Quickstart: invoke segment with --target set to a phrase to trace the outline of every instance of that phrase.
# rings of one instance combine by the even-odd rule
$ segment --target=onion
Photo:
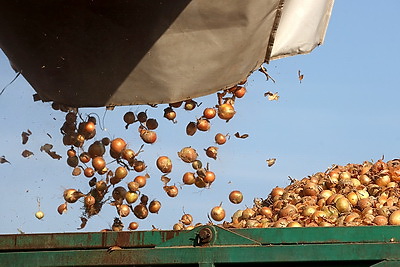
[[[149,211],[152,213],[158,213],[158,212],[161,208],[161,202],[156,200],[152,200],[149,205]]]
[[[67,211],[67,204],[65,203],[63,203],[59,205],[57,209],[58,213],[61,215]]]
[[[205,148],[206,154],[207,156],[214,159],[215,160],[217,159],[218,149],[218,148],[214,146],[212,146],[208,147],[206,150]]]
[[[76,152],[74,148],[73,147],[67,150],[67,155],[68,157],[72,157],[76,156]]]
[[[228,121],[233,118],[234,114],[235,116],[235,111],[233,106],[231,104],[225,103],[223,104],[218,106],[218,116],[222,119]]]
[[[160,171],[164,173],[168,173],[171,172],[172,168],[172,162],[168,157],[164,156],[160,156],[157,160],[156,163],[157,167]]]
[[[119,166],[115,171],[114,175],[117,179],[121,180],[127,176],[128,172],[126,168],[122,166]]]
[[[170,186],[164,186],[163,188],[166,192],[169,197],[176,197],[178,194],[178,188],[174,185]]]
[[[137,190],[140,188],[140,184],[139,183],[135,181],[132,181],[127,184],[129,185],[127,185],[129,190],[133,192],[139,191]]]
[[[169,107],[170,106],[174,108],[178,108],[182,105],[183,101],[177,101],[179,102],[169,103]]]
[[[197,102],[191,99],[186,101],[185,102],[184,109],[190,111],[194,109],[197,105]]]
[[[296,221],[293,221],[289,223],[288,222],[287,227],[303,227],[300,223]]]
[[[72,172],[72,175],[75,176],[79,176],[82,172],[82,171],[80,167],[75,167]]]
[[[303,216],[308,217],[312,216],[317,209],[315,208],[317,207],[312,206],[308,206],[304,208],[302,214]]]
[[[133,211],[135,216],[140,219],[145,219],[148,215],[148,210],[146,206],[142,204],[139,204],[135,206]]]
[[[35,214],[35,217],[40,220],[44,217],[44,213],[43,212],[39,210],[39,212],[38,210]]]
[[[347,194],[347,198],[351,204],[351,205],[356,206],[358,202],[359,199],[357,193],[356,193],[353,191]]]
[[[121,154],[121,157],[129,162],[132,162],[130,161],[134,160],[135,156],[136,156],[135,153],[132,149],[124,149]]]
[[[344,171],[340,173],[339,174],[339,180],[344,179],[351,179],[351,175],[348,171]]]
[[[128,205],[124,204],[123,204],[121,205],[120,205],[118,210],[119,214],[121,217],[125,217],[129,215],[130,213],[130,207]]]
[[[199,188],[203,188],[207,186],[206,182],[202,179],[204,178],[198,177],[196,177],[195,180],[195,186]]]
[[[154,130],[158,128],[158,124],[157,120],[153,118],[150,118],[146,120],[146,126],[148,130]]]
[[[139,225],[137,222],[131,222],[128,227],[129,230],[134,230],[138,229]]]
[[[225,210],[220,206],[215,206],[217,207],[213,207],[211,211],[211,218],[216,221],[222,221],[225,217]]]
[[[92,158],[99,156],[103,156],[105,153],[105,147],[103,143],[99,141],[96,141],[90,145],[88,151],[89,156]]]
[[[351,205],[348,199],[344,197],[340,197],[336,202],[335,205],[339,212],[343,213],[348,212],[351,210]]]
[[[371,207],[372,205],[372,204],[369,198],[362,198],[364,199],[359,199],[357,203],[357,206],[362,210],[363,210],[368,207]]]
[[[112,197],[117,201],[121,200],[125,198],[127,192],[125,188],[121,186],[117,186],[119,187],[115,187],[112,193]]]
[[[385,216],[381,215],[377,215],[377,217],[376,215],[372,222],[377,225],[381,226],[382,225],[387,225],[388,223],[388,218]]]
[[[279,187],[276,187],[272,189],[271,194],[272,197],[281,196],[283,195],[284,191],[284,189]]]
[[[244,208],[242,215],[242,219],[249,219],[255,216],[256,213],[255,212],[252,208],[246,208],[245,210]]]
[[[316,196],[319,192],[317,184],[316,184],[312,182],[309,182],[304,186],[303,191],[304,195],[307,196]]]
[[[147,114],[146,111],[141,111],[143,112],[139,112],[137,115],[137,120],[142,123],[145,123],[146,122],[148,117],[147,118]]]
[[[184,184],[189,185],[191,185],[195,183],[195,174],[191,172],[186,172],[183,176],[182,180]]]
[[[147,167],[144,161],[135,160],[134,163],[133,167],[136,172],[143,172]]]
[[[146,206],[148,202],[149,199],[148,196],[143,194],[140,199],[140,204],[142,204]]]
[[[65,120],[66,122],[71,124],[76,122],[77,116],[78,115],[74,112],[68,112],[65,116]]]
[[[325,189],[326,190],[322,190],[318,196],[318,197],[326,200],[331,196],[332,196],[333,192],[331,190]]]
[[[184,230],[185,227],[184,226],[182,223],[177,223],[173,225],[173,230],[177,231]]]
[[[86,163],[90,162],[91,158],[88,152],[83,152],[79,155],[79,159],[81,162],[86,164]]]
[[[206,171],[205,173],[205,177],[203,177],[203,181],[206,183],[209,183],[210,184],[215,181],[215,176],[214,172],[210,171]]]
[[[127,191],[125,195],[125,199],[128,204],[132,204],[132,203],[136,202],[139,196],[136,192],[131,191]]]
[[[291,217],[297,213],[298,212],[296,207],[294,205],[288,204],[288,205],[279,211],[279,213],[278,213],[280,218],[285,217]]]
[[[117,138],[111,141],[111,145],[110,149],[117,153],[118,154],[122,153],[122,152],[126,147],[127,144],[126,143],[124,139],[120,138]]]
[[[245,95],[247,91],[245,87],[239,86],[238,87],[237,85],[236,90],[234,90],[234,93],[235,97],[240,98],[241,98]]]
[[[192,163],[197,159],[198,155],[195,149],[191,147],[183,147],[180,152],[177,153],[180,158],[185,162],[188,163]]]
[[[202,168],[202,162],[200,160],[196,160],[192,162],[192,168],[196,170],[198,170]]]
[[[79,160],[77,156],[72,156],[74,157],[68,157],[67,159],[67,163],[70,167],[74,167],[73,168],[78,166],[79,162]]]
[[[389,217],[389,220],[388,221],[390,225],[400,225],[400,210],[398,210],[394,211]]]
[[[243,200],[243,195],[240,191],[236,190],[232,191],[229,195],[229,199],[231,203],[232,202],[234,204],[238,204],[242,202]]]
[[[209,130],[211,126],[209,120],[202,118],[201,118],[197,120],[197,122],[196,126],[198,130],[203,131],[207,131]]]
[[[269,207],[265,206],[263,207],[259,210],[259,212],[260,214],[268,218],[272,218],[273,214],[272,209]]]
[[[246,223],[245,227],[248,228],[255,228],[259,227],[260,223],[258,221],[253,219],[250,219],[246,221]]]
[[[136,121],[135,114],[133,112],[129,111],[125,113],[123,117],[123,120],[127,125],[132,124]]]
[[[84,204],[86,207],[90,207],[94,205],[96,201],[94,197],[92,195],[88,195],[84,197]]]
[[[84,194],[74,189],[68,189],[64,191],[63,196],[66,202],[70,203],[74,203],[80,198],[84,196]]]
[[[218,133],[214,136],[216,137],[214,138],[216,143],[219,145],[225,144],[227,139],[227,135],[223,135],[222,133]]]
[[[104,169],[106,167],[106,163],[104,159],[102,158],[104,157],[99,156],[92,159],[92,164],[93,168],[97,171]]]
[[[176,117],[176,112],[170,107],[168,107],[164,109],[164,117],[169,120],[174,121],[174,120]]]
[[[89,167],[88,167],[84,169],[84,175],[89,178],[94,176],[95,172],[95,170],[93,168]]]
[[[97,181],[95,186],[96,188],[96,190],[100,191],[104,191],[108,188],[106,182],[103,180],[99,180],[101,181]]]
[[[387,185],[391,180],[389,175],[388,174],[384,174],[384,175],[379,176],[375,181],[376,184],[381,187],[386,187]]]
[[[203,112],[203,114],[204,118],[209,119],[211,119],[215,117],[216,115],[216,110],[213,108],[205,108]]]
[[[183,214],[185,215],[182,215],[180,222],[181,222],[185,225],[189,225],[193,223],[193,219],[192,215],[188,214]]]
[[[146,130],[144,129],[140,131],[140,136],[145,143],[151,144],[155,143],[157,139],[157,135],[156,132],[150,130]]]
[[[101,142],[104,146],[108,146],[111,142],[110,138],[106,137],[102,138]]]

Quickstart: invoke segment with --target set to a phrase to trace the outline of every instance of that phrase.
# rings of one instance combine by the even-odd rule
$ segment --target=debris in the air
[[[298,74],[299,81],[301,84],[302,79],[303,81],[304,76],[305,75],[301,74],[301,72],[299,69]]]
[[[265,95],[264,96],[269,98],[267,99],[271,101],[275,100],[278,100],[279,98],[279,96],[277,92],[275,93],[273,93],[269,91],[263,94]]]
[[[81,221],[81,224],[79,228],[77,228],[77,230],[81,230],[82,229],[86,226],[88,219],[84,217],[80,217]]]
[[[267,160],[266,161],[268,165],[268,167],[270,167],[275,164],[276,160],[276,158],[272,158]]]
[[[242,134],[242,135],[238,133],[240,132],[237,132],[233,135],[235,135],[235,137],[244,139],[248,137],[250,135],[246,134]]]
[[[27,158],[33,155],[34,155],[34,153],[28,150],[24,150],[22,153],[22,156],[25,158]]]
[[[22,144],[26,144],[28,141],[29,137],[32,133],[28,128],[27,132],[23,131],[25,132],[22,132],[21,137],[22,135]]]
[[[6,156],[1,156],[0,159],[0,164],[7,163],[12,164],[4,157]]]
[[[259,70],[261,72],[265,74],[266,76],[266,77],[267,82],[270,78],[275,84],[275,80],[268,74],[267,69],[263,66],[261,66]]]

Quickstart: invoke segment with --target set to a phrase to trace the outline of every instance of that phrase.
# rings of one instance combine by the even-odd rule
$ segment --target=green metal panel
[[[0,266],[51,266],[138,265],[190,264],[194,265],[207,266],[239,265],[245,263],[250,263],[255,266],[269,264],[278,265],[286,263],[295,263],[300,266],[400,266],[400,228],[395,226],[307,228],[234,229],[230,230],[214,226],[202,226],[189,231],[144,231],[122,232],[46,234],[0,235]],[[117,246],[121,248],[111,252],[107,249],[112,246]]]

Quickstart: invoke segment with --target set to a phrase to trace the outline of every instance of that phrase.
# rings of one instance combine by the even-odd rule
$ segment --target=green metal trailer
[[[400,228],[396,226],[321,227],[299,228],[264,228],[242,229],[227,229],[212,225],[198,226],[192,230],[176,231],[162,231],[158,230],[148,231],[98,232],[74,233],[22,234],[0,235],[0,266],[134,266],[138,265],[145,266],[177,265],[184,266],[217,266],[250,264],[254,266],[280,266],[291,264],[298,266],[400,266]]]

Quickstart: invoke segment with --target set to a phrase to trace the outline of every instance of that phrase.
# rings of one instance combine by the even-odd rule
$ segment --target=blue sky
[[[216,105],[216,95],[195,99],[203,105],[190,113],[178,108],[177,125],[162,118],[164,104],[157,109],[146,106],[117,107],[114,111],[107,111],[104,118],[106,131],[98,131],[98,137],[125,137],[133,149],[142,145],[133,126],[127,131],[121,118],[126,111],[138,112],[147,109],[149,116],[157,118],[160,124],[158,131],[159,139],[155,145],[146,145],[141,156],[148,165],[147,171],[151,177],[143,191],[151,199],[159,199],[163,206],[158,214],[150,214],[146,220],[138,220],[132,214],[122,221],[127,225],[131,221],[138,221],[142,230],[149,230],[153,226],[167,230],[182,217],[183,211],[193,215],[195,222],[206,223],[208,214],[212,207],[222,202],[229,218],[235,211],[252,205],[253,197],[265,198],[274,186],[283,187],[289,185],[288,176],[299,179],[320,171],[324,171],[333,164],[361,163],[366,160],[375,161],[383,156],[388,160],[399,157],[400,126],[396,112],[400,96],[398,66],[400,57],[396,51],[400,43],[397,28],[400,24],[400,19],[397,12],[400,8],[400,1],[385,1],[385,6],[378,6],[375,1],[336,1],[324,43],[310,54],[273,61],[266,67],[277,83],[267,82],[261,73],[256,72],[249,77],[247,86],[248,94],[236,104],[237,115],[227,124],[220,120],[213,120],[210,132],[186,136],[185,127],[188,122],[200,116],[204,107]],[[67,213],[60,216],[56,210],[57,206],[63,202],[62,193],[67,187],[88,191],[87,178],[71,176],[71,168],[66,165],[66,148],[62,144],[59,130],[64,118],[63,113],[52,110],[49,103],[32,102],[34,89],[20,76],[0,97],[0,156],[4,155],[12,163],[0,165],[1,196],[0,209],[3,218],[0,227],[0,233],[18,233],[18,229],[28,233],[49,232],[74,232],[79,228],[82,203],[71,204]],[[180,184],[183,173],[192,169],[180,161],[176,153],[185,146],[191,146],[197,149],[202,160],[209,163],[217,177],[210,189],[201,190],[192,186],[183,186],[177,198],[168,198],[162,189],[161,174],[155,167],[155,159],[161,155],[169,155],[175,166],[170,176],[172,183]],[[91,218],[83,231],[98,231],[109,226],[116,215],[115,208],[106,205],[98,216]],[[228,133],[232,135],[226,144],[220,147],[217,161],[206,157],[202,150],[212,144],[213,137],[216,132]],[[16,76],[3,53],[0,53],[0,88],[4,87]],[[54,150],[64,157],[60,160],[55,160],[39,150],[44,143],[54,144]],[[231,190],[242,190],[245,200],[237,205],[229,203],[227,196]],[[269,101],[263,96],[266,91],[279,92],[279,101]],[[21,132],[30,129],[32,133],[26,146],[21,144]],[[84,115],[95,111],[101,118],[105,112],[104,108],[80,110]],[[38,198],[45,217],[39,221],[33,216],[38,209]],[[21,153],[26,148],[35,153],[31,158],[22,158]],[[238,139],[232,136],[237,132],[250,134],[248,139]],[[277,158],[276,164],[271,167],[266,165],[267,158]],[[297,76],[298,69],[305,75],[300,85]],[[133,179],[134,173],[125,179]]]

